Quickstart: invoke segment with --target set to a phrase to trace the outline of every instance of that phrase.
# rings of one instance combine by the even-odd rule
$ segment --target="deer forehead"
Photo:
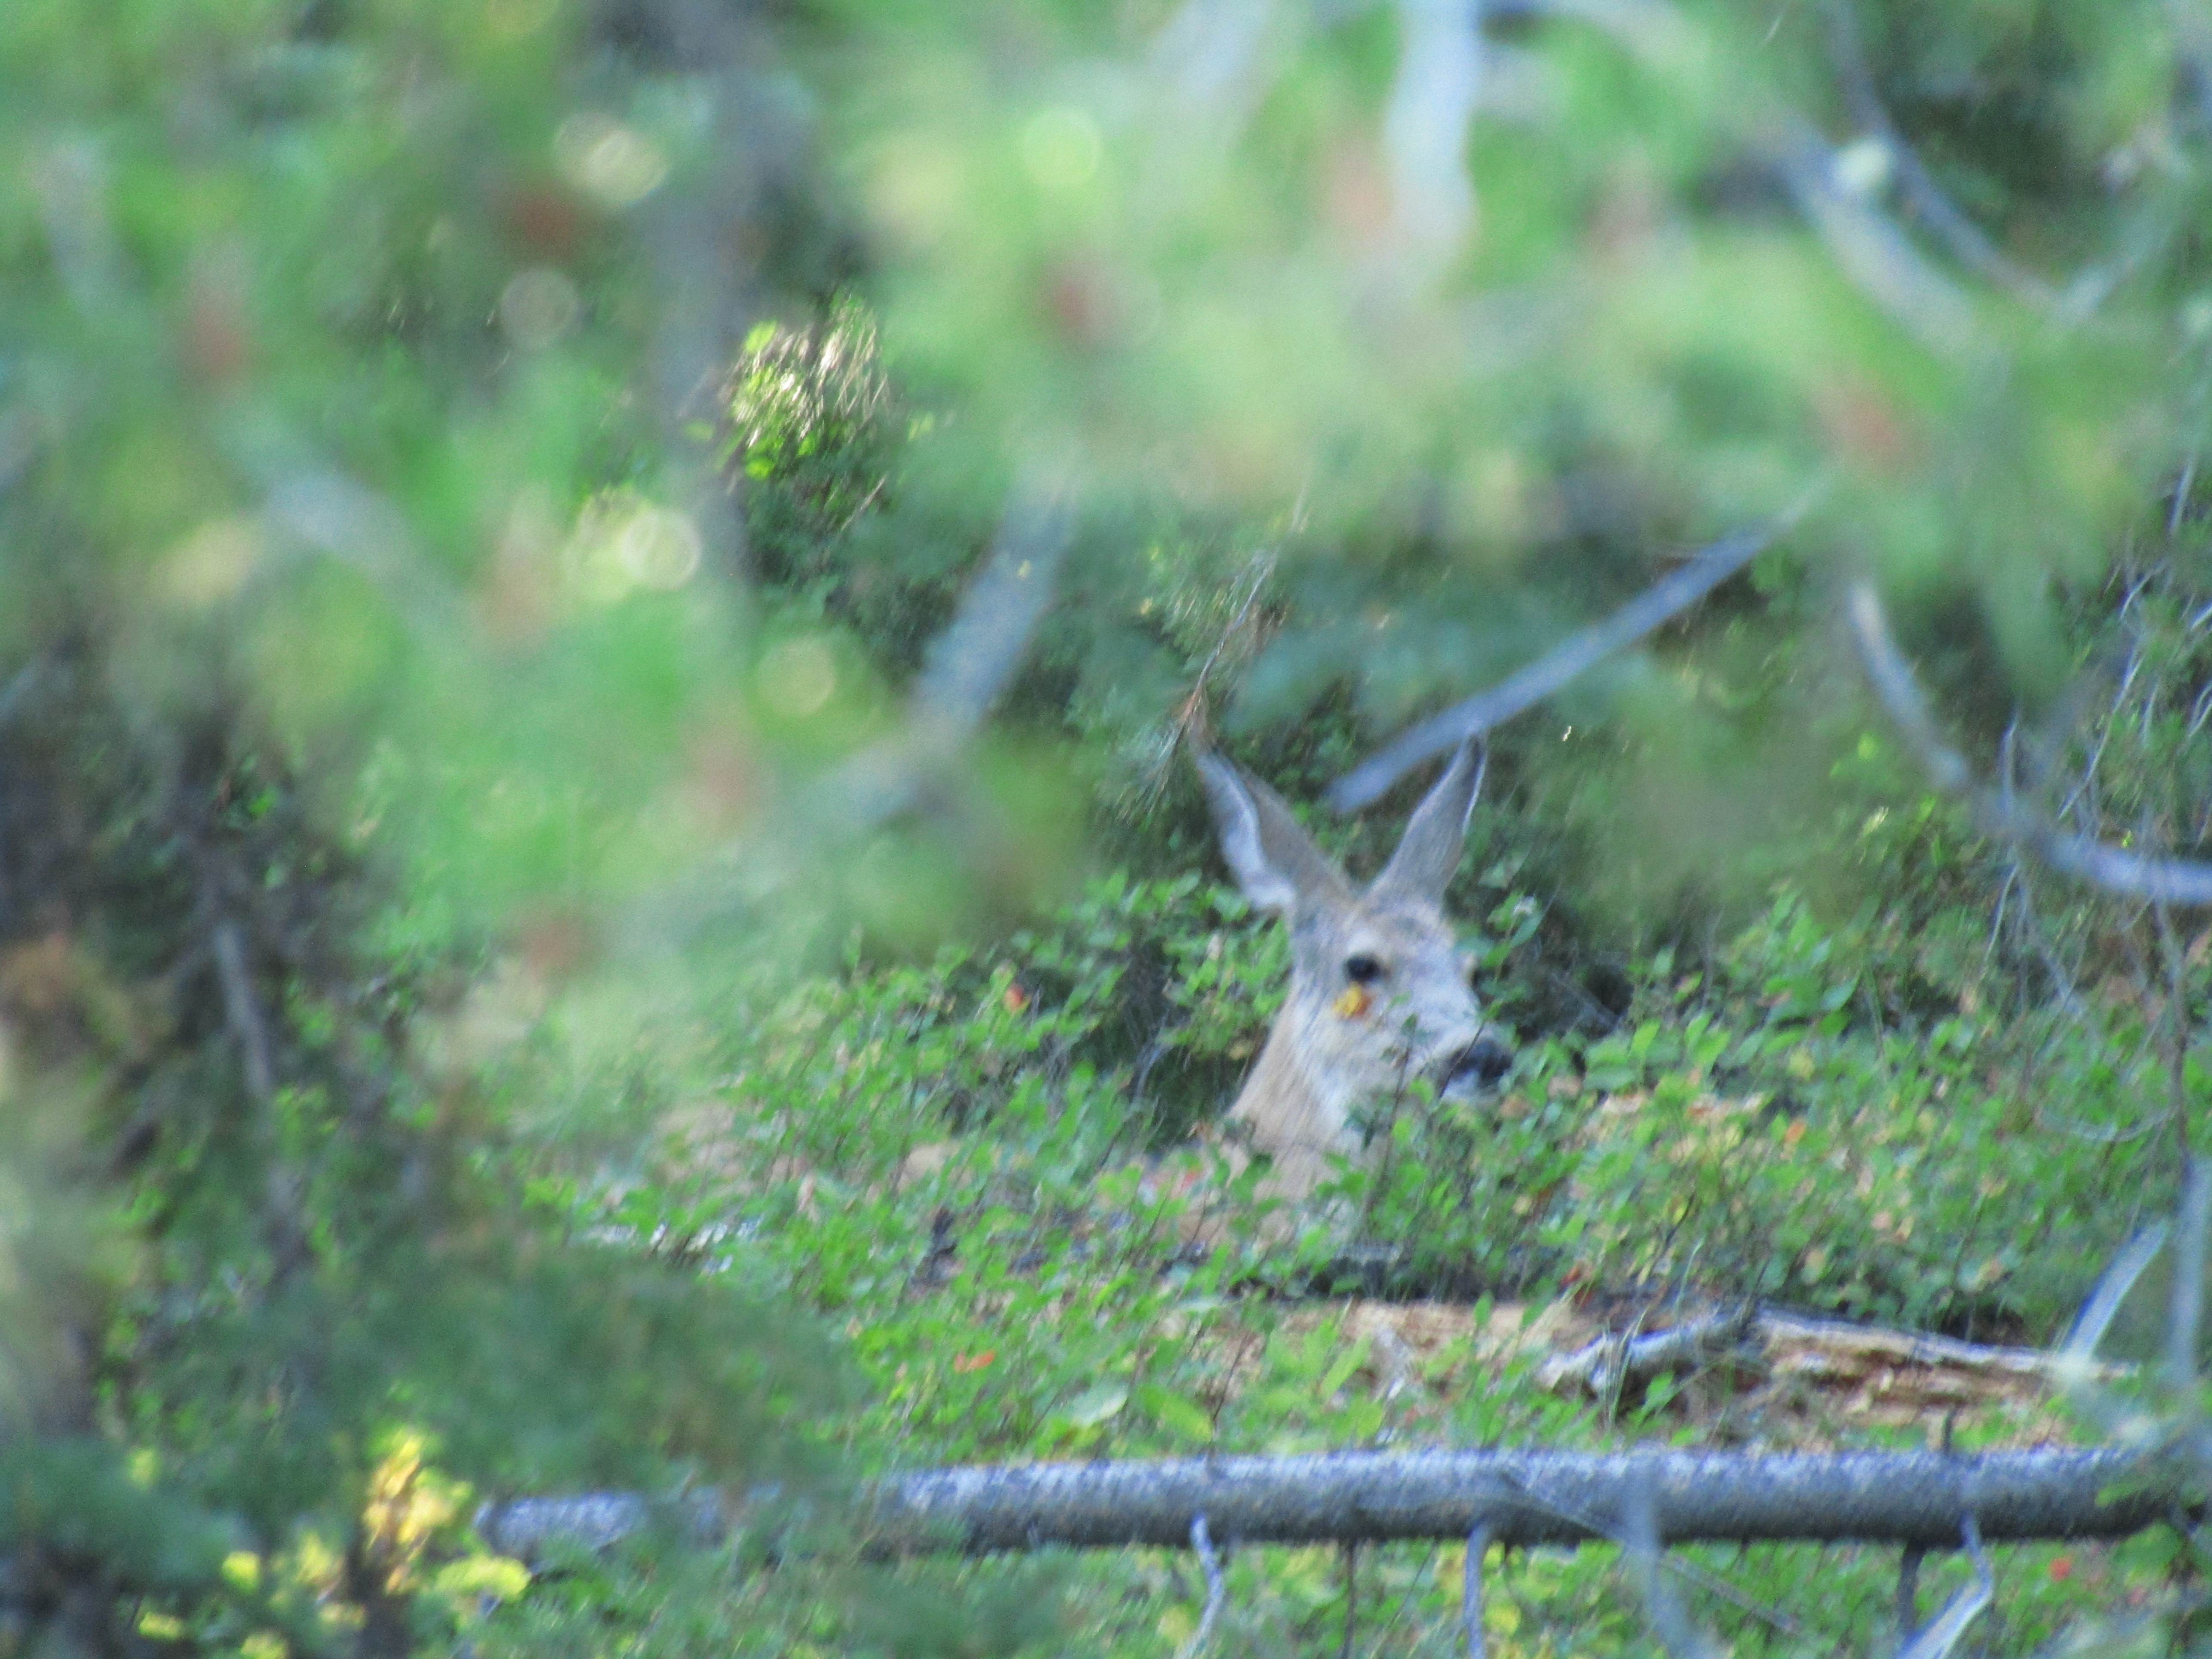
[[[1436,908],[1401,901],[1388,902],[1364,898],[1351,904],[1318,911],[1295,927],[1297,969],[1341,974],[1344,961],[1355,955],[1372,956],[1386,970],[1449,964],[1456,960],[1456,942],[1449,924]]]

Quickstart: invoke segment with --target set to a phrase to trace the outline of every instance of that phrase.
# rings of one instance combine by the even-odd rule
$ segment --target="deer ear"
[[[1479,756],[1473,743],[1462,745],[1440,779],[1413,813],[1398,848],[1374,884],[1375,891],[1393,890],[1439,903],[1461,859],[1466,830],[1486,767],[1486,755]]]
[[[1285,914],[1317,902],[1350,901],[1349,885],[1295,818],[1286,804],[1273,790],[1215,754],[1200,752],[1196,763],[1224,854],[1244,895],[1257,907]]]

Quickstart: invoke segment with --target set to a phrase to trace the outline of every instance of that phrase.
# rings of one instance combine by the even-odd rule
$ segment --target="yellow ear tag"
[[[1333,1003],[1333,1010],[1339,1017],[1347,1019],[1359,1018],[1368,1013],[1373,1004],[1373,996],[1365,987],[1355,984],[1346,988]]]

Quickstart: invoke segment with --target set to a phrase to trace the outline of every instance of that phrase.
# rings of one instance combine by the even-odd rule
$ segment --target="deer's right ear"
[[[1322,902],[1349,902],[1349,884],[1299,824],[1285,803],[1268,787],[1214,754],[1200,751],[1195,761],[1214,817],[1222,849],[1243,893],[1257,907],[1287,914],[1301,905]]]

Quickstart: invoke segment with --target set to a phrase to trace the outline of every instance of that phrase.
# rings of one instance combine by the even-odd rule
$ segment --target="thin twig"
[[[2202,1318],[2208,1225],[2212,1225],[2212,1169],[2203,1158],[2191,1156],[2185,1166],[2183,1188],[2175,1224],[2173,1271],[2169,1313],[2167,1370],[2169,1384],[2191,1412],[2197,1378],[2197,1342]]]
[[[1908,1546],[1901,1552],[1896,1599],[1896,1612],[1900,1651],[1911,1644],[1918,1628],[1917,1598],[1918,1578],[1924,1553],[1919,1546]]]
[[[1962,1527],[1965,1547],[1976,1570],[1976,1582],[1957,1593],[1930,1623],[1901,1652],[1899,1659],[1947,1659],[1972,1622],[1988,1606],[1994,1595],[1994,1578],[1989,1557],[1984,1550],[1974,1517],[1969,1514]]]
[[[1920,220],[1939,236],[1960,262],[2040,310],[2049,310],[2057,297],[2050,284],[2005,256],[1943,191],[1896,128],[1881,99],[1862,47],[1850,0],[1832,0],[1829,8],[1832,49],[1847,103],[1860,125],[1881,143],[1909,205]]]
[[[1671,1584],[1662,1571],[1663,1540],[1658,1531],[1655,1496],[1648,1484],[1633,1492],[1623,1518],[1621,1544],[1643,1597],[1648,1622],[1671,1659],[1705,1659],[1717,1650],[1711,1640],[1690,1620]]]
[[[1791,1639],[1802,1640],[1807,1633],[1804,1626],[1791,1616],[1740,1590],[1725,1578],[1696,1563],[1662,1553],[1660,1568],[1702,1589]],[[1538,1494],[1523,1483],[1517,1487],[1531,1504],[1601,1534],[1608,1531],[1590,1510]]]
[[[1795,118],[1776,159],[1780,177],[1849,282],[1927,348],[1954,362],[1971,357],[1984,342],[1972,301],[1948,276],[1931,264],[1895,222],[1842,183],[1834,150],[1812,127]]]
[[[1340,1650],[1341,1659],[1353,1659],[1356,1644],[1358,1544],[1348,1540],[1342,1547],[1346,1589],[1346,1608]]]
[[[1432,1540],[1405,1588],[1399,1595],[1389,1618],[1378,1629],[1373,1651],[1381,1654],[1392,1653],[1391,1638],[1406,1619],[1408,1611],[1417,1607],[1425,1582],[1435,1568],[1438,1559],[1439,1544]]]
[[[1479,1523],[1468,1535],[1463,1577],[1462,1617],[1465,1629],[1468,1659],[1486,1659],[1484,1628],[1485,1608],[1482,1575],[1484,1557],[1489,1544],[1489,1528]]]
[[[2105,1271],[2079,1313],[2057,1357],[2062,1368],[2086,1368],[2094,1363],[2096,1352],[2118,1311],[2143,1272],[2166,1243],[2168,1229],[2165,1222],[2156,1222],[2142,1229],[2128,1241]]]
[[[214,927],[212,943],[223,996],[226,1018],[240,1048],[242,1068],[249,1095],[257,1105],[266,1105],[275,1093],[275,1074],[266,1025],[253,990],[240,930],[235,921],[226,919]]]
[[[1168,722],[1163,739],[1157,746],[1157,757],[1146,763],[1152,773],[1141,798],[1147,811],[1165,790],[1170,762],[1179,744],[1188,743],[1201,750],[1211,745],[1207,692],[1210,679],[1227,652],[1242,636],[1277,562],[1277,551],[1270,547],[1255,553],[1247,564],[1249,576],[1243,598],[1194,677],[1190,690]]]
[[[1206,1583],[1206,1598],[1197,1628],[1178,1653],[1178,1659],[1195,1659],[1209,1641],[1225,1601],[1225,1579],[1218,1556],[1211,1540],[1205,1514],[1194,1516],[1189,1531],[1190,1547],[1198,1556]]]
[[[2187,1110],[2186,1062],[2190,1042],[2185,957],[2172,921],[2170,908],[2161,895],[2153,899],[2151,908],[2165,972],[2165,1002],[2168,1036],[2168,1093],[2178,1150],[2186,1167],[2190,1161],[2191,1144]]]

